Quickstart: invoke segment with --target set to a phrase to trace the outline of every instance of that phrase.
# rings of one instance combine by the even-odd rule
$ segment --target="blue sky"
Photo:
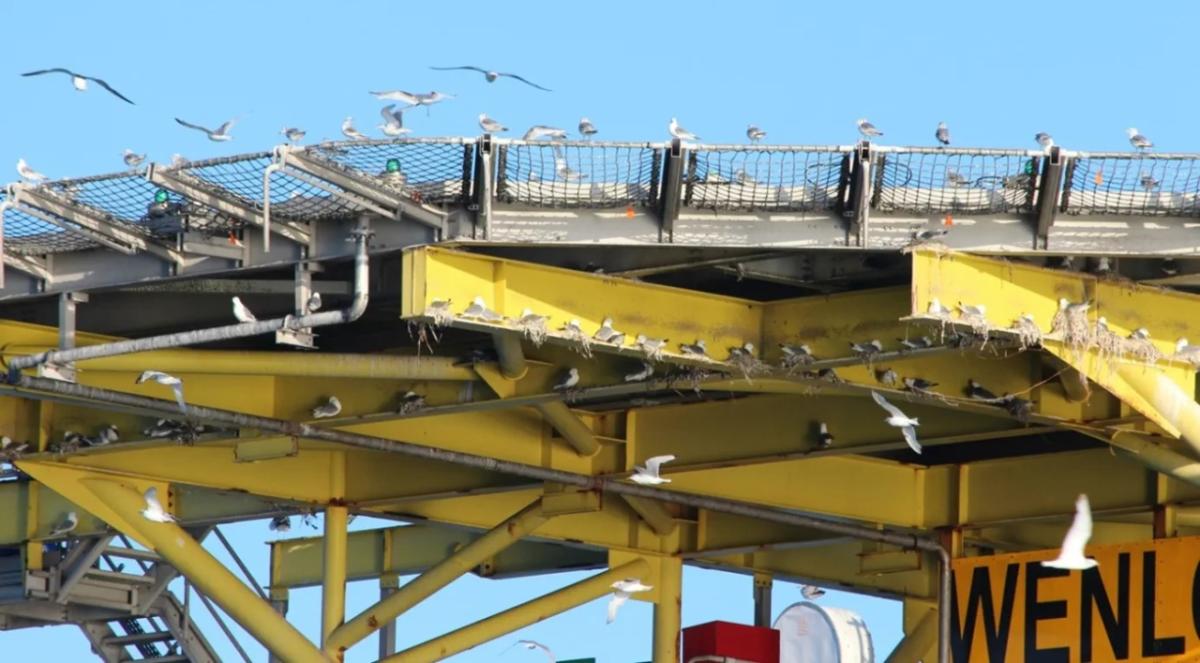
[[[442,90],[458,98],[405,118],[416,135],[477,135],[476,116],[483,111],[520,131],[535,123],[573,128],[583,114],[600,128],[598,139],[663,140],[671,116],[709,142],[743,142],[747,122],[768,130],[767,143],[846,144],[855,141],[854,119],[866,116],[884,131],[887,144],[930,145],[937,121],[948,121],[957,146],[1033,147],[1032,134],[1045,130],[1070,149],[1127,150],[1123,129],[1136,125],[1165,151],[1200,151],[1200,140],[1181,111],[1189,101],[1190,61],[1185,54],[1200,8],[1179,1],[1171,11],[1130,13],[1129,6],[1016,0],[999,4],[874,2],[826,3],[750,0],[731,3],[609,1],[604,3],[508,2],[486,16],[475,10],[479,3],[318,2],[76,2],[10,4],[4,13],[5,35],[0,47],[0,165],[12,180],[18,156],[54,178],[121,170],[121,151],[127,147],[165,163],[176,151],[192,159],[270,148],[283,125],[304,127],[310,140],[337,137],[341,119],[352,114],[358,127],[375,135],[380,104],[366,93],[372,89]],[[585,606],[520,633],[556,647],[561,658],[591,656],[611,662],[647,659],[650,608],[634,603],[611,628],[602,628],[603,602]],[[400,644],[413,643],[575,580],[570,574],[495,583],[466,577],[401,619]],[[751,619],[749,578],[690,569],[685,577],[685,623]],[[16,660],[82,660],[89,648],[76,630],[0,633],[0,648]],[[830,592],[828,603],[858,610],[871,626],[882,655],[899,639],[899,604]],[[101,77],[138,103],[132,107],[98,90],[76,95],[64,78],[19,78],[22,72],[59,65]],[[428,65],[476,64],[520,73],[556,91],[548,94],[505,80],[489,85],[470,73],[429,71]],[[259,523],[233,526],[229,531],[262,576],[266,575],[266,527]],[[231,143],[214,144],[172,122],[175,115],[208,126],[239,116]],[[296,592],[291,617],[308,634],[316,633],[319,591]],[[351,589],[351,612],[364,607],[377,593],[375,583],[357,583]],[[493,660],[515,637],[461,656],[460,661]],[[777,608],[798,599],[796,587],[782,582],[774,590]],[[356,650],[347,660],[373,660],[374,644]],[[505,660],[538,660],[514,649]]]

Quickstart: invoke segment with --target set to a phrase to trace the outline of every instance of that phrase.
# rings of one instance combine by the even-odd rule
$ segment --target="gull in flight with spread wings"
[[[233,139],[229,132],[237,120],[233,119],[227,121],[214,130],[190,123],[179,118],[175,118],[175,121],[182,126],[202,132],[206,134],[209,140],[216,142],[224,142]]]
[[[1098,566],[1098,562],[1085,556],[1084,551],[1092,532],[1092,519],[1089,502],[1086,494],[1080,494],[1076,502],[1076,512],[1072,523],[1063,541],[1059,555],[1055,560],[1041,562],[1042,566],[1054,568],[1074,570],[1084,570]]]
[[[88,76],[74,72],[64,68],[52,68],[50,69],[33,71],[21,74],[22,76],[27,77],[56,73],[64,74],[71,77],[72,84],[76,91],[82,92],[87,90],[89,81],[96,83],[115,96],[132,105],[134,102],[117,91],[105,81],[99,78]]]
[[[921,454],[922,448],[916,437],[915,427],[919,425],[918,419],[909,417],[878,393],[872,390],[871,394],[874,401],[890,415],[884,420],[890,425],[900,429],[907,444],[915,453]]]
[[[494,82],[502,77],[511,78],[543,91],[551,92],[552,90],[539,85],[519,75],[512,73],[500,72],[473,66],[456,66],[452,67],[430,67],[431,69],[441,71],[463,70],[479,72],[484,75],[485,79],[490,83]]]

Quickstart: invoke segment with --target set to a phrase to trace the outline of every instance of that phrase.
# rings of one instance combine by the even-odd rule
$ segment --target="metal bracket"
[[[295,271],[294,300],[295,316],[300,317],[308,314],[308,302],[314,291],[312,285],[312,275],[324,269],[319,263],[303,261],[296,264]],[[315,337],[310,327],[294,329],[287,326],[275,331],[275,343],[311,350],[316,348],[314,341]]]
[[[485,135],[479,139],[475,162],[475,171],[473,179],[474,188],[472,196],[476,226],[479,230],[479,239],[490,240],[491,217],[493,194],[493,144],[491,135]]]
[[[87,303],[90,299],[86,293],[69,291],[59,294],[58,316],[59,338],[58,349],[69,349],[75,347],[76,335],[76,308],[78,303]],[[74,363],[56,364],[49,361],[38,365],[38,376],[73,382],[76,378]]]
[[[1062,175],[1066,159],[1062,154],[1060,146],[1052,146],[1046,159],[1038,187],[1036,230],[1034,245],[1035,249],[1048,249],[1048,235],[1056,216],[1063,179]]]
[[[672,139],[670,146],[667,150],[663,184],[659,208],[662,233],[667,242],[672,242],[675,223],[678,219],[682,198],[683,170],[686,159],[681,139]]]
[[[866,247],[869,240],[869,220],[872,186],[872,155],[870,142],[863,141],[856,146],[852,162],[850,190],[851,220],[849,231],[848,243],[860,247]]]
[[[382,206],[391,210],[380,210],[370,205],[362,205],[372,211],[377,211],[387,218],[400,219],[403,215],[443,232],[447,214],[437,209],[408,200],[339,170],[306,152],[290,151],[284,155],[284,164],[338,187],[377,206]],[[322,185],[321,188],[332,193],[339,194]]]

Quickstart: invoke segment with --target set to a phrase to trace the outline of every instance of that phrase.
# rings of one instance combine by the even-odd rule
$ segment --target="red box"
[[[683,629],[683,637],[684,663],[701,656],[721,656],[754,663],[780,663],[780,644],[779,632],[773,629],[719,621],[715,621]]]

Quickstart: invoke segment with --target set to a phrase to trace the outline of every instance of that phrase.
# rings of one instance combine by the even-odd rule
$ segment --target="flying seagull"
[[[406,109],[395,110],[396,104],[391,104],[382,108],[380,113],[383,118],[383,123],[379,125],[380,130],[386,135],[390,137],[395,137],[410,133],[410,129],[404,127],[403,122],[403,114]]]
[[[803,585],[801,589],[802,597],[808,600],[814,600],[825,595],[826,591],[819,587],[812,585]]]
[[[391,91],[369,92],[378,99],[383,100],[399,101],[413,107],[418,106],[430,106],[445,100],[454,98],[452,95],[436,91],[432,91],[426,94],[418,93],[413,93],[401,90],[393,90]]]
[[[369,140],[369,137],[354,128],[352,116],[347,116],[341,125],[341,133],[349,139],[357,141],[362,141]]]
[[[51,538],[55,538],[66,535],[75,530],[78,525],[78,514],[74,511],[69,511],[66,515],[63,521],[53,527],[48,536]]]
[[[38,183],[46,180],[47,176],[33,169],[27,164],[23,158],[19,158],[17,164],[16,168],[19,175],[22,179],[32,183]]]
[[[176,377],[160,371],[154,370],[146,370],[136,379],[135,384],[141,384],[148,381],[152,381],[161,385],[171,387],[181,411],[186,415],[187,411],[186,404],[183,394],[182,380]]]
[[[1076,501],[1076,512],[1072,523],[1063,541],[1059,555],[1055,560],[1041,562],[1042,566],[1061,569],[1076,570],[1084,570],[1098,566],[1098,562],[1084,556],[1085,547],[1092,534],[1092,519],[1089,502],[1086,494],[1080,494]]]
[[[1039,132],[1034,136],[1035,141],[1042,147],[1048,149],[1054,145],[1054,140],[1050,134],[1043,132]]]
[[[306,132],[301,129],[293,127],[285,127],[279,132],[291,143],[297,143],[302,140],[306,136]]]
[[[216,142],[223,142],[231,140],[233,137],[228,133],[237,120],[233,119],[227,121],[214,130],[209,129],[199,125],[193,124],[176,117],[175,121],[182,126],[205,133],[209,140]]]
[[[150,487],[145,491],[144,496],[146,507],[141,513],[147,520],[160,523],[175,522],[176,518],[171,514],[167,512],[159,501],[156,487]]]
[[[1153,143],[1136,128],[1131,127],[1126,130],[1127,137],[1130,143],[1135,149],[1144,150],[1153,147]]]
[[[747,138],[753,143],[757,143],[766,137],[767,133],[756,125],[752,124],[747,126],[746,132]]]
[[[485,69],[473,66],[456,66],[452,67],[429,67],[433,70],[445,71],[458,70],[465,70],[478,72],[484,75],[485,79],[490,83],[495,82],[498,78],[505,77],[515,79],[533,87],[544,91],[551,92],[552,90],[534,83],[523,77],[513,73],[501,72]]]
[[[615,620],[617,612],[621,606],[630,598],[632,594],[651,590],[654,587],[644,585],[639,578],[628,578],[614,582],[611,586],[614,590],[613,595],[608,604],[607,611],[607,623],[611,623]]]
[[[146,157],[146,154],[138,155],[129,149],[125,149],[123,153],[123,160],[126,165],[133,169],[135,169],[143,163]]]
[[[598,132],[594,124],[586,117],[581,117],[578,127],[579,134],[586,139],[589,139]]]
[[[313,408],[312,413],[313,417],[318,419],[323,418],[329,418],[337,415],[342,411],[342,406],[339,399],[335,396],[330,395],[326,403]]]
[[[871,138],[877,136],[883,136],[884,134],[874,125],[865,118],[861,118],[856,121],[859,133],[865,138]]]
[[[245,323],[258,321],[256,317],[243,303],[238,296],[234,296],[232,299],[233,312],[236,319],[240,322]]]
[[[532,127],[523,135],[522,140],[529,141],[534,141],[544,137],[559,140],[566,140],[568,136],[567,132],[563,129],[542,125],[536,125]]]
[[[949,146],[951,142],[950,137],[950,133],[947,124],[944,122],[939,122],[935,132],[935,138],[942,146]]]
[[[670,122],[668,128],[670,135],[675,138],[682,140],[697,141],[701,141],[700,137],[692,133],[684,128],[678,123],[677,119],[673,117]]]
[[[132,105],[135,103],[117,91],[105,81],[101,79],[77,73],[64,68],[53,68],[51,69],[39,70],[21,74],[22,76],[27,77],[56,73],[61,73],[70,76],[75,90],[82,92],[87,90],[89,81],[96,83],[115,96]]]
[[[629,478],[636,483],[650,485],[668,483],[672,480],[660,476],[660,468],[662,464],[675,460],[675,455],[660,455],[646,459],[644,467],[635,465],[634,469],[635,471]]]
[[[877,392],[872,390],[871,394],[874,401],[890,415],[885,420],[889,425],[900,429],[907,444],[915,453],[921,454],[922,448],[917,439],[915,427],[919,425],[919,420],[906,415]]]
[[[489,133],[500,133],[507,132],[509,129],[501,123],[490,117],[485,113],[481,113],[478,118],[479,125],[484,132]]]
[[[547,657],[551,663],[555,663],[557,660],[551,650],[545,645],[532,640],[519,640],[516,644],[521,646],[528,650],[541,650]]]

